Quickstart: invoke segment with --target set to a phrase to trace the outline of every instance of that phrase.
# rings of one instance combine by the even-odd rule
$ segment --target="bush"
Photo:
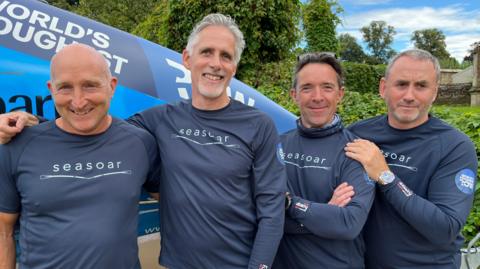
[[[346,126],[356,121],[368,118],[385,113],[386,107],[382,99],[377,94],[369,93],[361,94],[357,92],[347,90],[343,99],[341,103],[338,108],[338,112],[341,116],[343,122]]]
[[[385,65],[372,65],[357,63],[343,62],[342,65],[344,69],[345,73],[345,86],[348,91],[353,91],[361,93],[378,93],[378,87],[380,79],[382,78],[385,72]]]

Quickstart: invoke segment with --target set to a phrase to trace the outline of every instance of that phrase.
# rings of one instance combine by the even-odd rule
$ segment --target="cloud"
[[[362,6],[363,5],[379,5],[386,4],[391,2],[391,0],[346,0],[343,2],[347,2],[352,5]]]
[[[360,28],[367,25],[372,21],[377,20],[381,20],[394,27],[397,33],[394,37],[396,43],[403,43],[403,47],[406,48],[411,44],[410,40],[412,33],[416,30],[420,30],[430,28],[436,28],[440,30],[445,34],[446,38],[447,49],[451,55],[461,61],[470,47],[469,45],[476,41],[480,41],[480,9],[467,10],[465,7],[459,4],[438,8],[431,7],[399,8],[395,8],[375,9],[350,15],[344,13],[343,26],[339,26],[338,33],[359,31]],[[362,41],[360,34],[359,41]]]

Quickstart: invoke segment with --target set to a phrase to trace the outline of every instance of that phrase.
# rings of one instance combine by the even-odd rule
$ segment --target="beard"
[[[220,97],[226,89],[225,85],[221,84],[221,85],[212,86],[200,85],[198,86],[198,90],[199,94],[206,98],[210,99],[214,99]]]

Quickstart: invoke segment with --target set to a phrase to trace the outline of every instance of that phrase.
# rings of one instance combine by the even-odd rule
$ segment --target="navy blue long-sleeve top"
[[[348,128],[354,133],[377,144],[382,151],[390,168],[397,178],[391,183],[377,188],[377,195],[365,228],[366,262],[368,268],[460,268],[460,255],[459,250],[463,242],[461,231],[472,205],[478,163],[474,145],[466,135],[431,115],[428,121],[417,127],[405,131],[389,127],[388,118],[384,115],[359,122]]]
[[[315,268],[364,268],[364,245],[361,232],[374,198],[374,183],[368,177],[359,163],[345,156],[344,147],[347,142],[351,141],[354,137],[348,130],[344,129],[342,123],[338,121],[330,127],[321,129],[311,129],[303,127],[298,119],[297,128],[282,135],[281,140],[284,151],[282,155],[285,162],[288,176],[288,186],[293,195],[292,204],[286,214],[285,234],[281,242],[275,263],[273,268],[297,268],[302,269]],[[355,194],[350,203],[343,208],[328,204],[336,187],[345,181],[354,187]]]
[[[283,162],[277,155],[279,140],[273,121],[266,115],[258,110],[232,100],[225,108],[212,111],[205,111],[194,108],[191,103],[186,101],[173,105],[158,106],[142,112],[131,118],[131,122],[146,129],[155,136],[159,147],[162,171],[160,187],[161,247],[160,263],[169,268],[270,268],[283,232],[284,216],[284,193],[286,189],[286,177]]]

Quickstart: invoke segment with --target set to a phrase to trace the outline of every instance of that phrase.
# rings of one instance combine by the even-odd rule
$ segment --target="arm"
[[[352,240],[359,235],[365,223],[374,198],[374,184],[366,179],[366,175],[360,164],[351,160],[346,160],[341,169],[340,177],[345,179],[355,190],[355,194],[351,200],[346,206],[342,207],[330,203],[318,203],[307,200],[297,196],[292,197],[292,205],[287,212],[287,216],[295,220],[301,225],[319,237],[335,239]]]
[[[5,144],[9,142],[14,136],[22,131],[25,126],[30,126],[37,125],[39,122],[37,118],[33,115],[26,112],[20,111],[15,111],[10,113],[0,114],[0,144]]]
[[[0,250],[1,248],[0,255],[0,269],[15,269],[15,249],[14,234],[14,230],[15,224],[18,218],[18,214],[14,214],[2,213],[0,211]]]
[[[345,207],[351,200],[354,195],[354,191],[353,186],[347,185],[349,183],[343,182],[335,189],[331,199],[327,204],[341,207]],[[306,229],[304,225],[297,222],[291,218],[287,215],[285,218],[285,233],[292,234],[310,234],[313,233]],[[289,207],[285,209],[289,210]],[[291,207],[291,201],[290,204]]]
[[[286,173],[284,169],[284,164],[276,157],[276,149],[279,139],[272,121],[270,120],[259,126],[260,130],[257,136],[257,142],[254,146],[253,176],[252,181],[253,197],[256,207],[257,220],[258,226],[251,254],[248,268],[253,269],[258,269],[262,265],[266,265],[269,269],[272,264],[278,248],[283,232],[285,207]]]
[[[404,184],[398,176],[392,183],[379,186],[379,189],[389,203],[410,225],[427,239],[434,244],[443,245],[448,244],[455,240],[463,227],[472,205],[477,167],[476,155],[473,144],[468,141],[462,141],[447,153],[431,177],[418,180],[429,180],[428,192],[425,198],[417,195]],[[346,147],[347,154],[362,163],[367,171],[373,175],[377,174],[379,169],[377,163],[382,160],[386,164],[383,156],[377,146],[365,140],[358,140]],[[461,177],[467,180],[468,190],[461,191],[456,182]],[[464,172],[469,169],[472,173]]]

